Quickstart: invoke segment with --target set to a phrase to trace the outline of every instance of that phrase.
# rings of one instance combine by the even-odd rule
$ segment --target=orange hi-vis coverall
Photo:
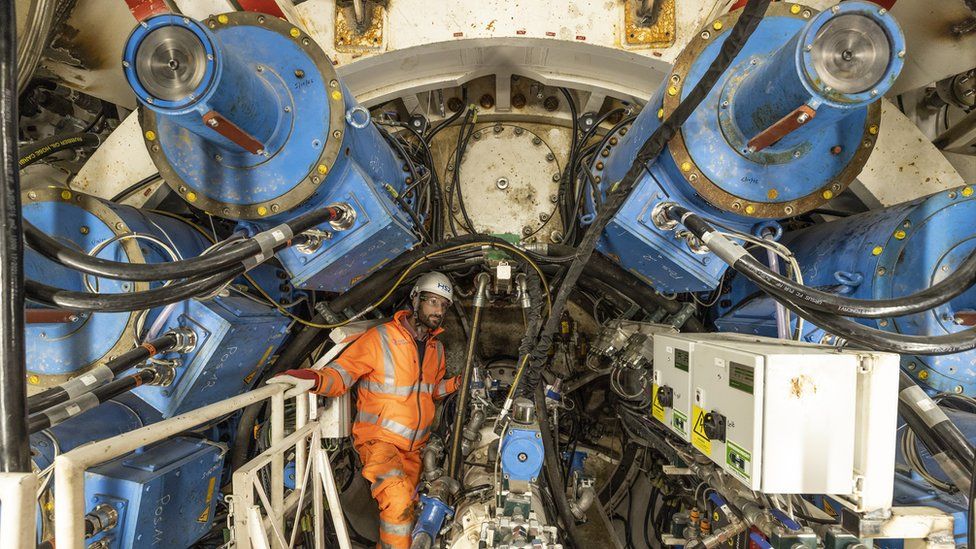
[[[324,396],[340,396],[358,381],[357,412],[352,431],[354,444],[363,464],[363,475],[371,484],[371,492],[380,509],[380,547],[409,548],[414,515],[414,499],[422,468],[421,451],[427,440],[435,412],[434,401],[454,392],[459,384],[459,377],[445,379],[445,354],[443,345],[435,338],[443,329],[432,330],[425,342],[417,342],[406,325],[409,311],[398,311],[391,321],[368,330],[354,342],[336,359],[317,372],[320,379],[313,391]],[[424,346],[422,367],[418,364],[420,356],[419,344]]]

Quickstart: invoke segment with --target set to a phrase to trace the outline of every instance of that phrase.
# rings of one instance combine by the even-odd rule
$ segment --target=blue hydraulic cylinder
[[[167,387],[144,386],[135,390],[165,415],[173,415],[245,392],[283,339],[289,321],[272,307],[233,294],[206,301],[190,300],[146,311],[124,312],[73,313],[66,318],[54,319],[41,316],[38,321],[26,324],[28,383],[32,391],[64,382],[132,348],[147,335],[158,336],[173,328],[193,331],[195,348],[181,354],[171,353],[160,358],[174,363],[174,381]],[[151,264],[198,256],[212,244],[206,237],[183,220],[112,203],[66,189],[46,188],[23,192],[23,217],[48,234],[77,249],[113,261]],[[29,249],[25,253],[26,277],[69,290],[108,293],[127,293],[161,286],[162,282],[131,282],[88,276],[58,264]],[[263,264],[250,271],[273,299],[290,299],[291,291],[284,292],[278,284],[285,272]],[[46,308],[30,302],[28,318]]]
[[[679,235],[654,223],[655,207],[664,202],[677,203],[732,230],[759,235],[770,226],[770,220],[791,217],[820,206],[844,190],[865,164],[880,131],[880,99],[900,72],[905,52],[904,38],[893,17],[875,4],[854,0],[818,14],[811,8],[786,2],[774,2],[733,63],[657,158],[647,163],[628,199],[610,222],[597,246],[600,251],[662,291],[681,292],[715,289],[727,266],[688,235]],[[691,92],[718,54],[740,14],[738,10],[710,22],[677,58],[672,72],[628,130],[606,148],[606,162],[594,165],[602,197],[625,177],[644,142]],[[583,222],[591,221],[595,212],[592,197]]]
[[[885,299],[908,295],[929,287],[954,272],[967,257],[976,252],[976,199],[972,185],[948,190],[914,201],[837,220],[786,234],[782,241],[793,252],[800,267],[805,285],[859,299]],[[719,330],[776,337],[775,302],[737,272],[712,312]],[[902,317],[856,320],[870,327],[894,333],[925,336],[936,336],[965,330],[976,312],[976,287],[932,310]],[[902,366],[921,386],[942,392],[976,394],[976,350],[943,356],[902,355]],[[802,339],[807,342],[837,344],[839,334],[827,334],[819,327],[804,322]],[[764,253],[758,258],[765,263]]]
[[[339,81],[331,61],[310,37],[284,20],[253,12],[232,12],[199,21],[169,13],[146,19],[133,31],[125,47],[123,67],[127,79],[141,104],[140,119],[150,156],[171,188],[190,204],[218,216],[248,222],[244,228],[261,230],[332,202],[346,202],[356,211],[355,223],[346,230],[335,232],[327,223],[319,227],[315,244],[283,251],[279,256],[297,287],[342,292],[379,266],[417,244],[409,214],[398,206],[393,196],[404,193],[408,175],[405,166],[371,121],[370,114]]]

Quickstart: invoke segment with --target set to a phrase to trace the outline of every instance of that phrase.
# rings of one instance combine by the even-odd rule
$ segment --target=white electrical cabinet
[[[655,393],[668,386],[673,407],[660,409],[655,398],[654,417],[750,489],[775,494],[829,494],[839,496],[845,505],[861,512],[890,507],[894,464],[899,359],[897,355],[789,342],[776,339],[728,334],[655,336]]]
[[[691,395],[690,358],[696,343],[702,339],[679,334],[660,335],[656,334],[654,338],[654,350],[652,400],[652,416],[684,441],[690,442]]]

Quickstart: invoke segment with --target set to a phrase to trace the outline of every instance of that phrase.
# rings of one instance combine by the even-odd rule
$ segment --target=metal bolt
[[[479,103],[482,108],[487,109],[491,109],[495,105],[495,101],[494,97],[490,94],[485,94],[480,97]]]
[[[559,181],[561,177],[561,174],[559,173],[554,173],[552,177],[552,180],[555,182]]]
[[[887,327],[889,323],[888,322],[887,320],[882,320],[878,322],[881,327]]]
[[[460,111],[464,106],[464,105],[461,99],[457,97],[453,97],[447,100],[447,106],[450,111],[455,112]]]
[[[615,137],[611,137],[609,141],[609,143],[611,146],[615,146],[620,141]]]
[[[516,109],[521,109],[525,107],[527,103],[526,97],[523,94],[519,93],[512,96],[510,100],[512,107]]]
[[[603,170],[605,165],[604,164],[602,161],[596,163],[595,168],[598,170]]]
[[[479,131],[480,132],[475,132],[472,137],[476,140],[480,140],[481,138],[481,132]]]
[[[563,238],[563,236],[562,232],[557,230],[553,230],[550,234],[550,240],[555,243],[557,243],[562,242]]]
[[[208,126],[213,127],[218,127],[219,123],[218,119],[214,118],[212,118],[207,121]]]
[[[453,206],[452,209],[452,213],[456,213],[455,214],[459,212],[459,207],[457,206]]]
[[[836,155],[840,154],[843,150],[841,146],[839,145],[834,145],[830,150],[831,154]]]
[[[887,271],[886,270],[884,267],[881,267],[877,269],[877,273],[880,277],[881,276],[885,275]]]
[[[801,124],[802,124],[806,122],[810,119],[810,116],[806,113],[801,113],[797,116],[796,121]]]
[[[558,196],[555,194],[551,194],[549,198],[550,202],[552,203],[556,203],[558,200]]]
[[[552,153],[548,153],[546,156],[546,160],[550,162],[554,161],[555,159],[555,155]]]
[[[958,385],[953,388],[955,393],[960,394],[962,393],[964,389],[963,386],[959,385]]]
[[[707,31],[703,31],[700,36],[701,36],[702,39],[707,40],[710,38],[710,33]]]
[[[129,67],[130,65],[128,61],[123,61],[122,63],[123,67]]]
[[[280,206],[277,204],[272,204],[271,207],[271,211],[273,212],[277,212],[280,210]]]
[[[493,127],[493,131],[496,133],[501,133],[503,130],[503,126],[499,125],[501,124],[497,124]]]
[[[222,155],[216,153],[214,157],[215,161],[220,162],[222,161]]]
[[[559,107],[560,102],[558,98],[554,96],[547,96],[543,102],[543,106],[545,110],[551,112],[556,111]]]
[[[801,151],[797,150],[796,152],[795,150],[792,156],[796,159],[800,158],[802,154]]]
[[[301,69],[296,69],[294,72],[295,77],[298,78],[304,78],[305,74],[305,72]]]
[[[261,65],[257,65],[256,70],[256,71],[260,73],[264,71],[264,67]]]
[[[29,199],[34,200],[38,197],[37,196],[36,192],[32,191],[31,191],[29,192],[28,193],[28,197]]]
[[[548,213],[542,213],[539,215],[539,219],[544,222],[547,221],[548,221],[549,217],[550,217]]]
[[[333,137],[337,139],[341,137],[341,135],[342,135],[340,130],[335,130],[332,135],[333,135]]]
[[[532,232],[532,228],[529,226],[524,226],[522,230],[523,235],[530,235]]]
[[[524,133],[524,129],[520,127],[515,127],[513,131],[515,135],[521,135]]]
[[[90,230],[88,226],[83,226],[85,225],[81,226],[79,230],[81,234],[85,235],[89,234]]]
[[[501,190],[507,189],[509,185],[509,181],[506,177],[501,177],[497,179],[496,183],[496,187]]]

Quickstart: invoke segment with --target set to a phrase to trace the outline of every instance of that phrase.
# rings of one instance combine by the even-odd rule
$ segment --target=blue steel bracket
[[[445,519],[451,519],[454,515],[454,509],[437,498],[424,495],[420,495],[420,502],[421,508],[412,534],[410,539],[416,539],[419,534],[425,534],[429,536],[431,543],[435,541],[443,525]]]
[[[507,433],[502,443],[501,451],[501,469],[506,480],[515,481],[536,482],[543,465],[544,453],[541,437],[539,430],[510,428]]]

